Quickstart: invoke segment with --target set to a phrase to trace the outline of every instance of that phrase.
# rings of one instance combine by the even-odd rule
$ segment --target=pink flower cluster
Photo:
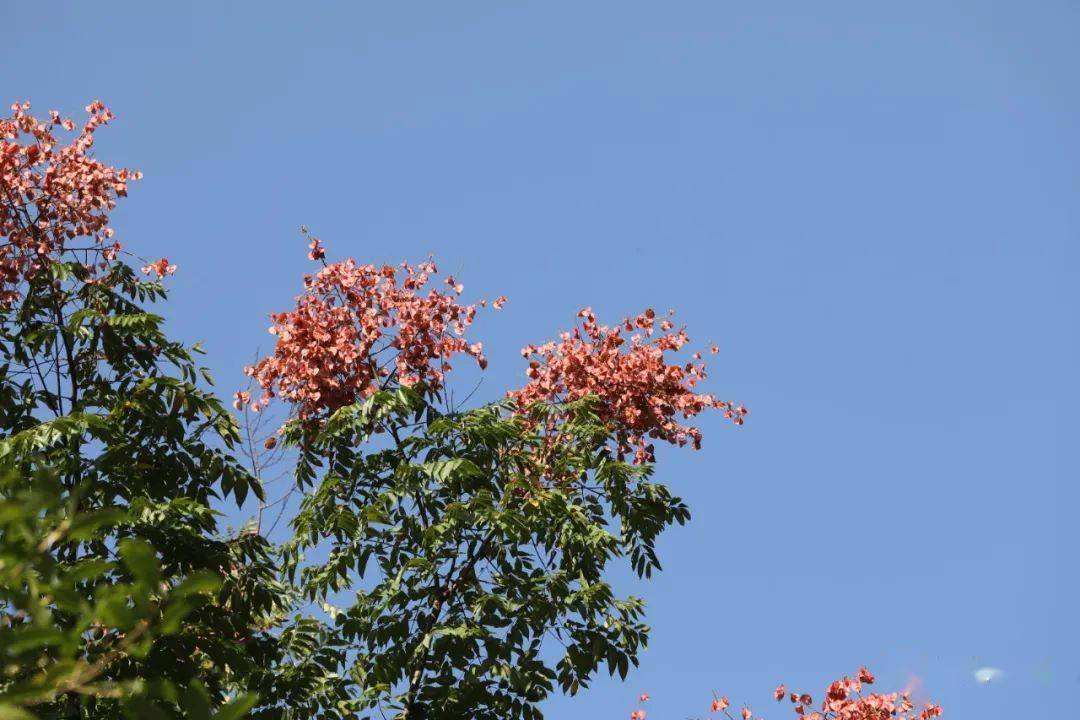
[[[168,275],[174,274],[176,270],[176,265],[170,264],[166,258],[162,258],[157,261],[151,263],[141,268],[142,273],[148,275],[155,274],[157,279],[161,279]]]
[[[693,353],[692,362],[669,364],[665,354],[682,348],[690,341],[684,328],[675,329],[671,317],[658,321],[652,309],[612,327],[600,325],[591,309],[586,308],[579,312],[582,326],[561,334],[559,341],[523,348],[522,355],[529,361],[527,386],[509,393],[522,413],[536,401],[571,401],[590,395],[600,398],[603,419],[613,424],[620,437],[620,453],[633,449],[635,462],[640,464],[653,460],[653,449],[648,440],[658,439],[681,446],[690,443],[696,450],[701,444],[701,432],[695,427],[680,424],[678,417],[689,419],[710,408],[719,409],[736,424],[743,424],[746,409],[708,394],[695,392],[695,386],[707,376],[700,352]]]
[[[305,292],[297,298],[295,310],[272,315],[271,333],[278,337],[273,354],[245,370],[262,388],[262,396],[254,401],[247,392],[236,393],[236,407],[251,404],[254,410],[262,409],[275,395],[293,404],[301,421],[317,420],[396,382],[403,386],[422,384],[433,391],[442,387],[453,354],[471,355],[483,369],[487,364],[481,342],[469,343],[464,337],[477,312],[477,305],[462,305],[457,298],[463,288],[452,276],[446,279],[450,292],[424,288],[438,269],[432,261],[396,266],[360,265],[350,259],[330,264],[304,279]],[[316,238],[309,244],[311,258],[322,260],[326,251]],[[493,303],[499,308],[505,297]]]
[[[93,253],[94,261],[86,263],[88,271],[104,270],[120,250],[120,244],[112,241],[113,231],[108,227],[109,215],[118,198],[127,195],[127,182],[141,178],[141,172],[107,166],[89,156],[96,130],[115,116],[99,100],[85,107],[90,117],[69,145],[59,146],[55,129],[74,130],[75,123],[53,111],[47,121],[31,116],[29,103],[13,104],[11,117],[0,119],[0,235],[5,240],[0,250],[0,302],[11,303],[19,297],[18,285],[35,274],[66,250],[85,250],[87,260]],[[89,238],[90,246],[76,248],[71,244],[77,238]]]
[[[780,703],[787,697],[795,706],[794,710],[801,720],[930,720],[943,714],[941,707],[932,703],[926,703],[917,713],[909,692],[875,693],[862,694],[863,685],[872,685],[876,678],[866,667],[860,668],[854,679],[845,676],[828,687],[820,712],[810,710],[813,700],[809,694],[790,692],[782,684],[774,690],[773,697]],[[727,697],[714,696],[709,709],[713,713],[720,713],[729,720],[737,720],[728,710],[730,703]],[[753,720],[753,711],[748,707],[743,707],[739,715],[742,720]],[[630,720],[645,720],[646,712],[639,708],[631,713]],[[638,699],[643,702],[650,698],[646,693]]]
[[[905,720],[927,720],[942,715],[942,708],[932,703],[927,703],[917,714],[909,692],[877,693],[862,694],[863,686],[873,684],[876,678],[866,667],[859,669],[855,678],[844,677],[830,684],[819,712],[809,710],[813,698],[807,694],[791,693],[787,696],[794,705],[796,714],[803,720]],[[777,701],[783,701],[786,691],[782,684],[776,689],[774,696]]]

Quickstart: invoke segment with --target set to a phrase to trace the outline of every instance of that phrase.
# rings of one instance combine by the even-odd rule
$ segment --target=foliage
[[[195,364],[193,350],[169,339],[147,304],[165,297],[162,284],[138,279],[108,228],[108,212],[136,173],[115,170],[89,157],[94,131],[112,115],[96,102],[87,126],[71,145],[57,150],[52,126],[73,127],[54,113],[52,123],[33,120],[26,105],[15,106],[13,118],[0,122],[0,143],[6,303],[0,306],[0,465],[4,552],[0,697],[12,717],[28,706],[40,717],[115,718],[122,711],[134,717],[205,717],[217,707],[217,717],[236,717],[253,700],[247,696],[222,704],[257,680],[268,657],[278,653],[278,641],[268,630],[286,608],[286,588],[278,581],[271,548],[263,538],[249,533],[220,538],[213,504],[232,494],[237,502],[263,490],[230,452],[237,438],[236,421],[208,389],[209,373]]]
[[[193,616],[206,612],[224,585],[219,575],[209,571],[195,572],[171,585],[154,548],[144,540],[130,537],[119,540],[109,557],[87,555],[73,562],[59,561],[53,551],[58,547],[100,541],[134,525],[132,515],[116,507],[78,513],[81,493],[67,493],[56,477],[42,472],[29,481],[14,475],[4,479],[0,513],[0,595],[6,611],[0,630],[0,652],[3,658],[1,718],[34,718],[27,709],[44,710],[45,716],[102,716],[105,708],[114,713],[116,703],[128,718],[165,717],[158,703],[165,701],[186,712],[186,717],[225,720],[240,717],[255,701],[253,694],[236,698],[212,712],[209,689],[196,677],[185,678],[184,688],[178,687],[179,676],[146,672],[151,668],[176,661],[171,646],[184,640],[177,635],[192,628]]]
[[[286,547],[286,559],[308,599],[328,604],[337,593],[359,587],[349,604],[332,609],[334,646],[360,708],[398,711],[403,717],[540,718],[539,704],[556,686],[576,694],[601,666],[624,677],[648,638],[639,598],[618,598],[604,576],[610,560],[626,555],[642,576],[659,567],[653,544],[661,530],[690,516],[683,502],[649,479],[652,470],[613,460],[605,445],[607,433],[590,401],[536,411],[566,415],[559,472],[577,476],[578,482],[545,488],[538,480],[547,469],[537,465],[535,451],[540,440],[532,425],[501,404],[459,413],[440,413],[414,389],[382,390],[360,405],[338,410],[318,432],[310,433],[297,423],[287,429],[287,439],[303,443],[298,478],[313,483],[320,467],[326,470],[294,519],[295,537]],[[356,449],[377,433],[392,437],[388,448],[361,454]],[[318,548],[324,562],[302,564],[302,556]],[[561,658],[551,660],[550,642],[561,648]]]
[[[395,718],[539,719],[541,702],[557,689],[577,694],[602,670],[625,677],[649,639],[642,599],[619,596],[609,580],[614,562],[624,561],[642,578],[661,568],[655,545],[663,530],[690,519],[685,503],[654,478],[652,439],[699,447],[701,432],[681,422],[714,408],[741,425],[746,409],[697,390],[705,375],[699,352],[687,363],[668,360],[689,338],[650,310],[613,328],[599,325],[590,310],[560,342],[525,348],[529,382],[500,402],[466,410],[445,403],[452,358],[464,354],[487,366],[482,344],[465,338],[479,306],[461,303],[462,284],[446,277],[449,292],[429,287],[435,263],[378,267],[349,260],[327,264],[322,242],[311,237],[309,257],[324,267],[308,277],[293,310],[273,315],[274,351],[247,370],[262,396],[235,394],[247,418],[280,397],[290,418],[263,447],[295,462],[293,493],[303,496],[282,546],[271,545],[260,522],[267,500],[257,444],[211,391],[212,376],[194,360],[200,350],[171,340],[150,305],[167,297],[161,281],[177,269],[164,258],[144,262],[138,275],[109,225],[109,213],[139,173],[106,165],[91,156],[95,132],[113,118],[102,103],[91,104],[88,121],[67,146],[56,137],[76,125],[54,113],[44,122],[19,103],[0,126],[0,476],[0,718],[161,718],[277,720]],[[217,507],[230,499],[242,507],[249,498],[259,504],[259,522],[234,534],[219,532]],[[830,720],[877,720],[877,715],[853,713],[830,693]]]
[[[319,630],[326,660],[336,665],[338,679],[307,695],[309,705],[295,716],[369,717],[371,711],[406,718],[540,718],[539,703],[556,688],[576,694],[602,669],[625,676],[649,638],[640,598],[618,596],[606,578],[612,561],[625,558],[640,577],[660,568],[654,542],[663,530],[690,517],[687,507],[663,485],[652,481],[653,465],[622,460],[626,441],[654,431],[674,439],[671,417],[730,405],[689,391],[704,373],[666,364],[662,353],[682,347],[685,331],[669,338],[667,321],[657,347],[634,337],[625,355],[613,343],[598,362],[577,373],[592,349],[579,342],[559,366],[560,381],[510,394],[506,401],[471,410],[445,407],[442,391],[451,351],[481,351],[462,338],[475,310],[438,291],[417,292],[435,271],[433,263],[404,267],[405,279],[399,288],[396,268],[357,265],[352,259],[326,265],[323,244],[313,239],[311,256],[326,266],[305,284],[295,312],[274,315],[275,351],[249,370],[264,390],[260,411],[277,395],[293,403],[294,418],[281,429],[286,443],[297,448],[296,481],[306,492],[284,548],[285,569],[308,601],[323,606],[333,625]],[[584,374],[633,398],[627,404],[610,392],[582,391],[574,380]],[[629,405],[651,393],[657,397],[650,418],[634,418]],[[250,394],[241,392],[237,404],[251,404]],[[459,294],[462,287],[451,277],[446,282]]]
[[[390,269],[336,262],[308,279],[296,312],[275,315],[276,353],[251,371],[265,393],[256,410],[277,391],[295,410],[283,436],[296,450],[296,483],[305,496],[280,555],[257,530],[219,537],[214,502],[265,498],[261,484],[233,455],[240,436],[234,419],[206,386],[213,381],[188,348],[169,339],[146,305],[166,297],[160,280],[176,270],[165,259],[145,263],[138,278],[108,223],[108,214],[136,172],[115,170],[89,157],[94,132],[113,116],[96,102],[89,123],[70,146],[56,150],[55,126],[71,129],[67,120],[38,121],[20,104],[3,128],[6,303],[0,306],[0,471],[5,472],[4,661],[0,695],[9,715],[31,712],[40,717],[223,717],[248,711],[256,718],[358,718],[391,707],[402,717],[540,717],[537,704],[556,687],[577,693],[601,667],[625,675],[648,638],[639,598],[617,598],[605,575],[611,560],[625,556],[641,576],[660,568],[654,542],[662,529],[689,518],[684,504],[651,478],[652,466],[626,464],[611,452],[612,418],[594,396],[527,404],[509,401],[467,411],[439,409],[451,355],[467,353],[485,365],[481,344],[463,339],[477,306],[459,304],[460,283],[448,277],[451,293],[424,289],[434,264]],[[312,601],[322,606],[324,619],[302,614]],[[321,261],[326,251],[313,238],[310,257]]]

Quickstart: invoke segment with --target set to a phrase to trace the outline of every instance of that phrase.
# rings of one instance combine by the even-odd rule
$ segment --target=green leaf
[[[72,521],[68,536],[74,540],[84,541],[93,538],[101,529],[117,525],[127,519],[127,513],[119,508],[105,508],[99,510],[83,513],[75,516]]]
[[[198,680],[193,680],[181,695],[181,706],[186,713],[189,720],[209,720],[211,707],[210,697],[203,683]]]
[[[0,703],[0,720],[36,720],[36,717],[28,711],[14,705],[6,703]]]
[[[124,699],[122,706],[123,713],[130,720],[171,720],[168,714],[164,711],[148,697],[141,695],[134,695]]]
[[[122,559],[135,578],[150,588],[155,588],[160,581],[160,569],[154,549],[144,541],[130,538],[120,541],[118,548],[119,554]]]
[[[51,627],[20,627],[13,631],[4,644],[5,654],[16,655],[30,649],[51,647],[61,644],[66,640],[66,634],[59,629]]]
[[[254,694],[242,694],[219,709],[217,713],[213,716],[213,720],[238,720],[246,716],[249,712],[256,704],[258,700],[258,696]]]
[[[193,574],[186,578],[170,591],[170,597],[175,598],[185,597],[196,594],[211,594],[216,592],[220,589],[222,582],[220,577],[209,571],[202,571]]]

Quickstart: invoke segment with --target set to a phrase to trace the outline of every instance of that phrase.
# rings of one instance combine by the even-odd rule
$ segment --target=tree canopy
[[[434,261],[385,267],[328,259],[323,243],[309,236],[309,258],[318,264],[292,309],[273,314],[274,349],[247,370],[253,386],[233,396],[246,418],[278,407],[284,422],[260,443],[291,462],[293,489],[302,496],[285,542],[272,544],[260,522],[228,534],[219,527],[224,503],[269,502],[261,480],[258,444],[215,393],[199,348],[169,339],[152,307],[167,298],[165,279],[177,269],[165,259],[138,262],[117,240],[108,215],[140,173],[111,167],[92,157],[94,133],[113,117],[104,104],[93,103],[83,128],[55,113],[40,120],[22,103],[0,125],[0,404],[0,720],[60,718],[307,719],[411,718],[540,719],[540,703],[553,692],[578,693],[602,670],[625,677],[649,639],[642,599],[619,595],[609,577],[619,561],[645,579],[661,567],[655,543],[663,531],[690,518],[686,504],[655,476],[655,442],[700,447],[702,436],[689,419],[714,409],[741,425],[746,409],[698,389],[706,374],[700,351],[675,361],[690,341],[685,329],[650,309],[606,327],[588,307],[558,340],[525,348],[528,382],[498,402],[466,409],[448,401],[448,376],[458,355],[487,366],[482,343],[466,338],[474,316],[490,303],[464,304],[461,283],[449,276],[439,288]]]

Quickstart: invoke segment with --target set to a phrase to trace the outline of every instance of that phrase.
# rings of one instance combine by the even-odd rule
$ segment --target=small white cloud
[[[992,667],[982,667],[975,670],[973,674],[976,681],[981,684],[986,684],[1001,680],[1004,676],[1004,672],[1000,669]]]

